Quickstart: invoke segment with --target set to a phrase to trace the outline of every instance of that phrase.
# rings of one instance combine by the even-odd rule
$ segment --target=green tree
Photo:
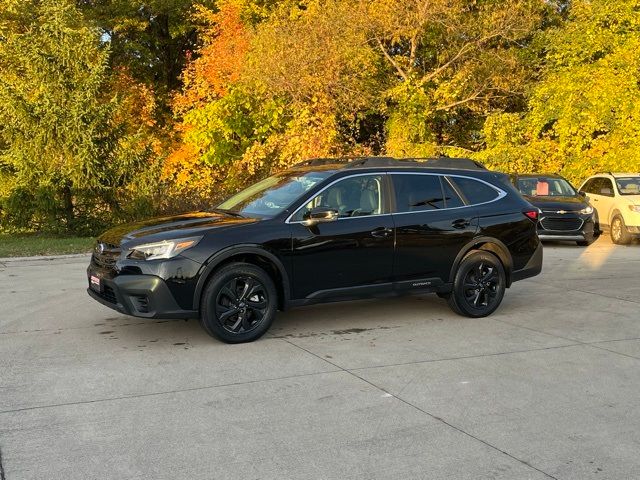
[[[180,77],[188,54],[196,49],[198,45],[197,28],[192,15],[194,5],[214,6],[214,0],[77,0],[85,15],[93,20],[103,36],[103,41],[110,43],[110,61],[113,66],[126,67],[136,79],[157,89],[159,93],[165,94],[174,90],[180,85]]]
[[[601,170],[640,170],[640,83],[640,2],[636,0],[622,0],[617,2],[577,0],[571,3],[566,23],[541,34],[537,40],[538,50],[545,61],[544,75],[532,88],[526,111],[523,115],[496,115],[488,120],[484,130],[488,149],[479,155],[496,167],[507,171],[544,170],[564,173],[575,181]]]
[[[108,216],[124,214],[125,197],[130,199],[146,182],[136,183],[148,170],[147,161],[153,145],[148,129],[152,124],[139,115],[149,104],[135,112],[137,91],[114,92],[115,78],[107,75],[109,50],[100,40],[100,33],[88,25],[72,0],[3,0],[0,15],[0,155],[2,208],[0,218],[5,226],[55,229],[71,231],[85,231],[95,227],[95,220],[109,221]]]

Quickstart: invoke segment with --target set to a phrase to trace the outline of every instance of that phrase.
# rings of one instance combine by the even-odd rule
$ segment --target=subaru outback
[[[311,160],[252,185],[211,210],[151,220],[113,228],[98,238],[88,269],[88,293],[99,302],[124,314],[153,318],[198,318],[206,333],[231,343],[255,340],[268,331],[277,311],[308,304],[361,298],[432,292],[445,299],[456,313],[470,317],[485,317],[497,309],[512,282],[539,274],[542,266],[542,249],[537,233],[538,209],[523,199],[504,174],[490,171],[472,160],[460,159],[401,160],[377,157],[345,160],[327,159]]]

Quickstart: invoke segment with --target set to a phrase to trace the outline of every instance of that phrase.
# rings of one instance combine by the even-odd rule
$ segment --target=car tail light
[[[536,222],[538,221],[540,212],[539,209],[535,208],[530,208],[532,209],[527,209],[523,210],[523,214],[533,221]]]

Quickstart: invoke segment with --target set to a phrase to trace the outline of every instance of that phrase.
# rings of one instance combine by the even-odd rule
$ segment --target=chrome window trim
[[[453,174],[424,172],[389,172],[390,176],[397,175],[427,175],[444,177],[445,182],[447,177],[456,178],[464,178],[482,183],[488,186],[498,193],[498,195],[495,199],[485,202],[469,204],[458,207],[448,207],[440,209],[436,209],[420,210],[404,212],[393,212],[392,215],[401,215],[430,212],[438,212],[461,209],[489,204],[500,200],[506,196],[507,192],[481,179],[469,176],[457,174]],[[457,193],[458,187],[451,185]]]
[[[362,173],[344,176],[337,179],[328,184],[312,196],[308,197],[293,213],[289,215],[285,221],[286,224],[300,224],[304,223],[304,220],[296,221],[291,220],[298,212],[319,195],[327,189],[340,181],[361,176],[377,176],[384,177],[388,172],[369,172],[367,173]],[[382,213],[378,214],[365,215],[357,217],[347,217],[337,218],[336,220],[354,219],[367,218],[391,215],[391,213]],[[381,188],[381,196],[384,189],[385,188]]]
[[[490,201],[465,205],[458,207],[452,207],[440,209],[419,210],[404,212],[393,212],[368,215],[356,217],[344,217],[336,219],[336,221],[368,218],[375,217],[412,214],[430,212],[440,212],[450,210],[455,210],[479,206],[489,204],[498,201],[507,196],[507,192],[499,188],[484,180],[469,176],[457,174],[436,173],[428,172],[406,172],[387,171],[378,173],[373,172],[354,174],[341,177],[328,184],[312,196],[307,198],[293,213],[289,215],[285,221],[286,224],[303,224],[305,220],[297,221],[291,220],[300,210],[329,187],[340,181],[350,178],[362,176],[372,176],[376,175],[380,176],[387,175],[391,176],[396,175],[426,175],[443,177],[446,182],[447,177],[456,178],[463,178],[482,183],[493,189],[498,194],[496,198]],[[457,192],[457,187],[452,186]]]

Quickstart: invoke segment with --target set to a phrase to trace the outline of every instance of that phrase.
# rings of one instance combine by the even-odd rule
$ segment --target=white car
[[[599,226],[610,231],[612,241],[617,244],[628,244],[635,238],[640,238],[640,173],[602,173],[588,178],[579,189],[580,193],[585,195],[596,211]]]

